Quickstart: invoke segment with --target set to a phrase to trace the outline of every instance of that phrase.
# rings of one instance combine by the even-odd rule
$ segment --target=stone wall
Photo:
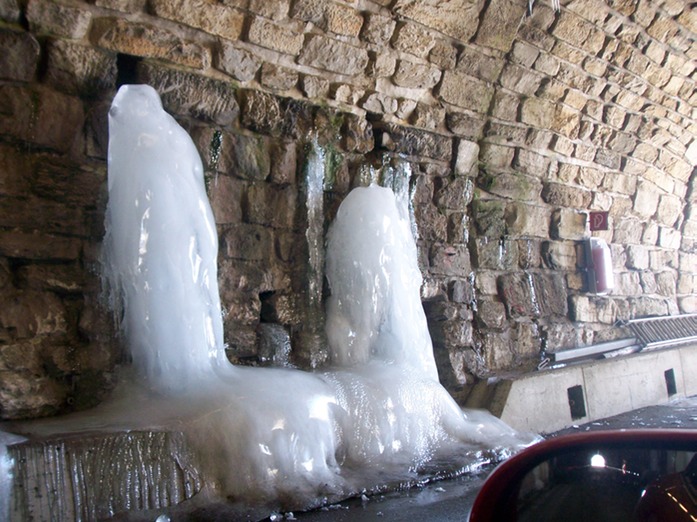
[[[114,335],[113,320],[100,304],[99,253],[106,196],[107,110],[119,84],[150,83],[161,93],[165,107],[189,130],[201,153],[220,236],[219,275],[230,359],[240,363],[265,364],[258,339],[266,324],[281,326],[293,342],[292,363],[305,368],[322,366],[321,312],[312,306],[309,285],[305,171],[313,138],[326,150],[325,213],[328,222],[350,188],[368,181],[365,167],[408,162],[424,284],[422,292],[443,383],[457,396],[476,378],[536,365],[542,350],[557,351],[619,336],[614,321],[642,316],[697,312],[697,217],[694,166],[697,162],[697,92],[695,88],[697,13],[682,0],[564,0],[559,14],[539,0],[531,17],[525,18],[526,0],[463,0],[435,3],[412,0],[92,0],[0,0],[0,413],[1,418],[33,417],[90,406],[113,386],[115,367],[127,359]],[[617,286],[608,296],[589,294],[580,240],[588,235],[586,217],[590,210],[609,210],[609,231],[595,234],[611,243]]]

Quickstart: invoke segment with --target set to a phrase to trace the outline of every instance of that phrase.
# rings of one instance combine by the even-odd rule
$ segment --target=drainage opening
[[[583,389],[582,385],[576,385],[567,389],[568,401],[572,420],[583,418],[587,416],[585,404]]]
[[[668,396],[676,395],[677,391],[674,369],[665,370],[664,375]]]

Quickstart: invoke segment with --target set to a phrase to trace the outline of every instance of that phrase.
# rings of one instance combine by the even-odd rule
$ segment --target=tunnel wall
[[[424,276],[422,293],[442,382],[456,396],[464,396],[469,385],[487,376],[536,366],[543,351],[556,351],[622,336],[617,319],[697,312],[697,221],[694,166],[697,162],[697,92],[695,88],[697,14],[682,0],[564,0],[558,14],[541,0],[527,18],[525,0],[460,0],[433,4],[411,0],[219,0],[96,0],[92,1],[0,0],[0,418],[43,416],[96,404],[113,385],[116,366],[128,363],[107,310],[100,304],[99,254],[106,197],[107,110],[119,84],[148,82],[160,92],[165,107],[192,135],[201,153],[220,238],[219,273],[229,355],[234,362],[260,365],[260,324],[281,324],[293,342],[293,362],[304,369],[324,364],[316,349],[318,319],[307,305],[308,257],[305,173],[311,140],[317,140],[325,152],[324,213],[328,222],[350,187],[368,182],[365,166],[409,162],[420,262]],[[588,212],[608,211],[608,230],[592,233],[610,243],[617,287],[601,297],[589,292],[581,240],[588,235]]]

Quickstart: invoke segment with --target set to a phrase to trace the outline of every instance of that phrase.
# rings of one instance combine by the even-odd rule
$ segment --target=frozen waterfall
[[[96,409],[63,420],[32,424],[24,432],[36,434],[137,429],[182,432],[197,458],[206,489],[215,498],[234,503],[263,505],[271,509],[302,509],[391,484],[408,484],[432,473],[457,472],[493,454],[504,454],[531,442],[486,413],[463,412],[439,383],[419,291],[421,280],[407,212],[400,212],[392,190],[375,186],[357,188],[345,198],[329,231],[326,268],[331,290],[327,313],[327,331],[332,368],[310,372],[292,369],[235,367],[225,360],[217,282],[217,235],[203,180],[201,161],[188,134],[164,110],[154,88],[131,84],[120,88],[110,111],[108,175],[109,195],[106,225],[104,275],[136,370],[134,379],[125,379],[112,400]]]

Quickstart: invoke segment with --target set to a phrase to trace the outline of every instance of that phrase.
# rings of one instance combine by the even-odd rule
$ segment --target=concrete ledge
[[[485,408],[516,429],[541,433],[548,433],[579,424],[597,420],[643,407],[664,403],[675,398],[680,398],[697,394],[697,343],[682,346],[644,352],[622,357],[591,361],[556,369],[544,370],[512,378],[484,381],[478,384],[469,396],[465,406],[472,408]]]

